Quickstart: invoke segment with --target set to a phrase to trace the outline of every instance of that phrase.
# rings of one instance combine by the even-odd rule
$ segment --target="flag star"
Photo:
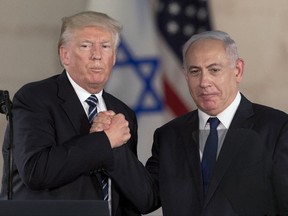
[[[196,10],[194,6],[191,5],[185,8],[185,15],[188,17],[194,17],[196,13]]]
[[[203,31],[203,29],[207,30],[211,28],[207,6],[207,1],[201,0],[178,1],[174,0],[166,1],[168,0],[158,0],[158,6],[161,5],[161,10],[158,8],[156,18],[158,29],[163,38],[168,45],[173,51],[180,61],[182,61],[182,51],[181,49],[183,45],[189,38],[193,34],[197,32]]]
[[[177,22],[173,21],[171,21],[167,23],[167,32],[171,34],[176,34],[179,30],[179,24],[178,26]]]
[[[206,30],[211,29],[211,26],[209,16],[209,10],[200,11],[198,15],[198,11],[201,8],[207,8],[207,0],[157,0],[158,6],[155,17],[158,31],[161,36],[161,41],[166,47],[172,51],[172,55],[178,63],[182,63],[182,47],[185,42],[190,38],[192,34],[196,33],[204,29]],[[178,97],[178,85],[176,88],[175,80],[170,80],[170,76],[163,76],[164,89],[164,93],[166,105],[175,115],[180,115],[188,111],[190,109],[185,108],[185,102],[181,100],[181,96]],[[173,78],[175,73],[175,68],[171,67],[167,67],[163,73],[172,74]],[[165,59],[166,53],[163,59],[163,65],[170,64],[170,58]],[[169,61],[168,64],[165,60]],[[172,1],[175,4],[171,4]]]
[[[183,34],[187,36],[191,36],[195,31],[195,29],[193,25],[185,25],[183,29]]]
[[[115,68],[128,67],[126,66],[132,67],[136,77],[140,80],[141,86],[138,87],[142,89],[136,98],[137,98],[131,106],[137,115],[144,113],[161,111],[163,108],[163,103],[162,99],[153,83],[159,67],[159,62],[158,58],[154,57],[138,57],[132,53],[132,49],[131,51],[126,43],[125,44],[124,38],[121,38],[121,42],[118,49],[119,50],[118,55],[121,53],[120,59],[117,55],[117,60]]]
[[[204,21],[207,17],[207,12],[205,8],[200,8],[198,11],[197,15],[198,19],[202,21],[203,19]]]
[[[178,3],[174,2],[170,4],[169,3],[168,10],[171,15],[178,15],[179,14],[181,9]]]

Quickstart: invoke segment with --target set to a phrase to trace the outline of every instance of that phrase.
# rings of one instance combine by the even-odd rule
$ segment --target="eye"
[[[92,45],[91,43],[82,43],[81,45],[80,43],[80,48],[83,49],[89,49],[93,46]]]
[[[192,68],[188,70],[188,75],[195,76],[199,75],[201,71],[199,70],[201,69],[196,68]]]
[[[107,47],[107,49],[110,48],[111,48],[111,44],[107,43],[103,43],[105,44],[102,44],[102,48],[106,49]]]
[[[211,68],[208,70],[212,73],[216,73],[220,71],[222,69],[218,68]]]

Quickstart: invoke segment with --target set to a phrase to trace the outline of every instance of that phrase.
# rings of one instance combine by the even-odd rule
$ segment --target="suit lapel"
[[[68,79],[68,78],[65,71],[58,77],[57,81],[59,92],[58,90],[58,95],[61,100],[62,100],[62,104],[61,104],[64,111],[68,117],[70,119],[71,123],[75,129],[76,133],[81,133],[89,131],[90,125],[82,105],[77,96],[77,95]]]
[[[105,102],[107,110],[113,110],[116,114],[122,112],[119,108],[121,108],[115,104],[115,100],[113,100],[113,96],[112,96],[108,93],[104,91],[106,90],[103,90],[103,92],[102,96]]]
[[[203,201],[203,191],[202,189],[203,187],[201,169],[200,161],[199,148],[199,120],[198,116],[197,111],[193,111],[189,118],[187,122],[183,127],[181,131],[182,131],[182,136],[184,144],[187,159],[193,175],[193,179],[195,184],[195,190],[197,191],[198,197],[201,204]]]
[[[241,103],[240,104],[231,123],[230,127],[227,133],[219,155],[217,161],[213,177],[212,177],[209,189],[208,188],[207,194],[205,200],[204,207],[206,206],[219,185],[220,182],[224,176],[233,161],[239,149],[244,142],[243,142],[246,138],[248,134],[247,132],[253,125],[253,121],[249,120],[253,113],[252,104],[242,95]]]

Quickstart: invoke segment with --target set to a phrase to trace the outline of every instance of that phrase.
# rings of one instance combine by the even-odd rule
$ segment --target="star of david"
[[[137,116],[144,113],[148,113],[160,111],[163,109],[163,104],[162,99],[158,93],[153,85],[153,80],[159,68],[159,60],[155,57],[136,57],[125,42],[123,38],[121,38],[121,42],[118,48],[118,54],[121,53],[123,58],[118,58],[114,68],[120,68],[128,65],[133,68],[133,72],[134,71],[143,87],[138,96],[132,108],[135,112]],[[146,103],[148,98],[149,98],[150,103]]]

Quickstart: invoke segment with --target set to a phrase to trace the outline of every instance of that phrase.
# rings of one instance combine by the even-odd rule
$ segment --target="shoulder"
[[[241,101],[239,106],[237,112],[242,114],[241,117],[248,118],[252,118],[257,122],[279,122],[284,121],[282,122],[287,122],[288,118],[288,114],[283,111],[280,110],[263,104],[255,103],[250,101],[242,95]]]
[[[47,92],[49,92],[54,88],[55,88],[57,82],[56,81],[59,76],[60,75],[56,75],[45,79],[33,82],[28,83],[22,86],[16,93],[17,95],[26,94],[30,94],[35,95]]]
[[[268,106],[260,104],[254,103],[252,103],[253,108],[255,116],[255,118],[260,119],[258,120],[262,119],[262,121],[274,122],[278,124],[281,122],[288,122],[288,114],[285,112],[281,110]]]
[[[12,101],[14,107],[17,105],[21,104],[25,104],[28,106],[39,106],[39,107],[47,105],[50,106],[55,106],[55,101],[57,100],[58,88],[57,81],[56,81],[59,76],[60,75],[56,75],[45,79],[33,82],[28,83],[22,86],[15,94]]]
[[[175,118],[169,121],[157,129],[158,130],[162,131],[163,130],[181,130],[181,128],[186,127],[197,124],[198,126],[198,121],[199,121],[198,117],[198,113],[195,109],[194,111],[189,112],[181,116]]]

